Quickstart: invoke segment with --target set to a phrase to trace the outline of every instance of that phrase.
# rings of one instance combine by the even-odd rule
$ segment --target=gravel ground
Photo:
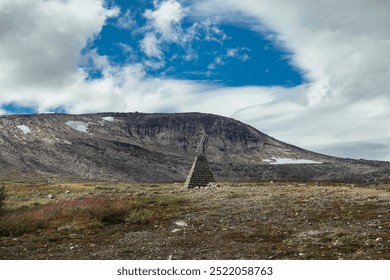
[[[5,259],[386,259],[390,259],[390,185],[384,184],[360,185],[320,183],[260,182],[258,183],[225,183],[213,188],[185,190],[178,184],[153,185],[145,187],[121,186],[119,192],[115,185],[109,188],[96,187],[93,183],[89,188],[73,190],[71,184],[68,188],[73,197],[91,195],[98,193],[132,194],[136,196],[149,197],[168,196],[186,200],[185,202],[161,218],[143,224],[125,223],[109,225],[91,225],[84,228],[73,229],[69,224],[52,230],[47,229],[18,236],[0,236],[0,258]],[[62,195],[66,188],[58,187]],[[66,199],[54,193],[55,198]]]

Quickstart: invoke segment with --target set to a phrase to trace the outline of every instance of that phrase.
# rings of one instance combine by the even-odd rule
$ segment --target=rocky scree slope
[[[204,150],[212,170],[217,180],[316,180],[365,181],[387,179],[390,174],[390,164],[386,162],[341,159],[311,152],[279,141],[241,122],[232,119],[214,115],[197,113],[159,114],[129,113],[101,113],[80,115],[55,114],[0,116],[0,176],[4,178],[11,177],[62,177],[101,180],[118,180],[151,182],[168,181],[184,181],[193,161],[197,146],[204,132],[208,135],[204,144]],[[303,164],[291,164],[295,162],[306,162]]]

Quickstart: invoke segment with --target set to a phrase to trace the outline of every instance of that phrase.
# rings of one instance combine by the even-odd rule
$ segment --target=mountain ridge
[[[73,115],[69,114],[45,114],[0,116],[0,176],[4,178],[8,176],[31,177],[63,177],[100,180],[116,180],[150,182],[167,181],[184,181],[191,166],[200,137],[206,132],[207,137],[204,144],[204,151],[217,180],[315,180],[360,181],[386,180],[390,173],[390,164],[386,162],[344,159],[315,153],[278,140],[246,124],[234,119],[211,114],[194,113],[121,113],[106,112],[102,113]],[[305,164],[276,164],[287,161],[294,162],[305,161]]]

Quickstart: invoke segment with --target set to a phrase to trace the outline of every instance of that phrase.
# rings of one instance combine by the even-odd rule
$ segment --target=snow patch
[[[276,158],[272,157],[271,159],[263,160],[271,164],[320,164],[323,162],[312,161],[314,160],[300,159],[282,158]]]
[[[20,125],[16,127],[18,128],[26,135],[32,132],[31,131],[31,130],[28,126],[24,125]]]
[[[107,117],[103,117],[102,119],[109,122],[113,122],[115,120],[114,117],[109,116]]]
[[[79,121],[69,121],[65,122],[65,124],[72,128],[81,132],[88,133],[88,127],[89,123],[87,123]]]

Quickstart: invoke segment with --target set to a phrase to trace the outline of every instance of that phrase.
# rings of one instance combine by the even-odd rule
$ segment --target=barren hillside
[[[0,177],[18,177],[39,178],[62,177],[86,179],[139,181],[153,182],[160,181],[183,181],[191,165],[196,147],[204,132],[207,136],[204,146],[204,151],[217,180],[318,180],[365,181],[387,179],[390,173],[390,164],[385,162],[361,161],[341,159],[318,154],[281,142],[241,122],[232,119],[214,115],[196,113],[162,114],[124,113],[99,113],[101,114],[78,115],[55,114],[0,116]]]

